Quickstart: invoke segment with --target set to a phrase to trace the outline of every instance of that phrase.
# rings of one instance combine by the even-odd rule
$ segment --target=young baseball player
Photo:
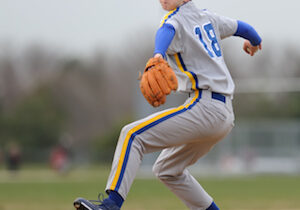
[[[119,210],[127,196],[144,154],[162,150],[153,167],[153,172],[189,209],[198,210],[215,210],[219,209],[211,197],[190,173],[187,168],[208,152],[214,145],[225,137],[233,129],[234,115],[231,102],[234,91],[234,83],[225,63],[221,46],[221,39],[232,36],[239,36],[245,39],[243,50],[252,56],[262,47],[261,39],[256,31],[247,23],[218,15],[209,11],[198,9],[191,0],[160,0],[162,8],[170,12],[163,19],[156,35],[154,55],[148,62],[140,82],[141,91],[149,103],[156,107],[164,103],[168,94],[173,90],[184,92],[189,96],[184,104],[178,107],[165,110],[154,114],[125,126],[121,131],[106,189],[109,196],[98,204],[79,197],[73,202],[76,209],[109,210]]]

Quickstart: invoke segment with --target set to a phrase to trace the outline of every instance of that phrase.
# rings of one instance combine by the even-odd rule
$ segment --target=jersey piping
[[[165,22],[178,12],[180,7],[179,7],[175,9],[166,14],[162,21],[160,25],[161,28]]]
[[[176,63],[179,69],[188,76],[192,83],[192,89],[194,90],[198,89],[198,80],[197,76],[194,72],[190,71],[188,71],[185,65],[181,55],[182,54],[178,53],[174,55],[175,57]]]

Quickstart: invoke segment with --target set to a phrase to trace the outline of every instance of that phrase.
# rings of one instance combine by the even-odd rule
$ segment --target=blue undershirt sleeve
[[[250,41],[253,46],[256,46],[260,44],[262,40],[261,39],[261,38],[253,27],[247,23],[242,21],[238,20],[238,25],[236,33],[235,32],[234,36],[239,36],[244,38]]]
[[[158,53],[159,53],[165,57],[165,55],[169,46],[171,43],[175,35],[175,28],[170,24],[164,24],[163,26],[159,28],[156,34],[155,40],[155,44],[154,55]]]

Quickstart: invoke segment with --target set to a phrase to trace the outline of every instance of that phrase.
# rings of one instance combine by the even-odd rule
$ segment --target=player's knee
[[[145,153],[145,146],[143,142],[143,139],[139,136],[141,135],[135,135],[134,138],[134,142],[133,140],[131,148],[141,152],[142,154]],[[133,134],[129,131],[133,128],[132,124],[127,124],[129,125],[125,125],[121,130],[120,137],[120,139],[124,141],[128,135],[132,135]]]
[[[121,130],[120,136],[126,136],[127,135],[131,128],[130,124],[128,124],[124,126]]]
[[[160,170],[160,166],[159,168],[157,164],[154,164],[152,168],[152,171],[155,176],[159,178]]]
[[[164,170],[163,169],[160,164],[154,164],[153,168],[152,169],[153,172],[156,177],[162,181],[175,180],[177,179],[177,176]]]

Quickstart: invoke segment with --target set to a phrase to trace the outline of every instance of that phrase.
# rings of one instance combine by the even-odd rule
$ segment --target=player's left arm
[[[174,72],[165,59],[166,53],[175,35],[175,28],[170,24],[163,24],[157,32],[155,40],[155,47],[153,57],[149,59],[146,65],[143,75],[141,75],[140,87],[141,91],[145,98],[152,106],[157,107],[166,102],[166,96],[170,94],[172,90],[177,90],[178,82],[176,76]]]
[[[244,38],[245,39],[246,39],[243,46],[243,50],[248,54],[252,56],[257,52],[257,51],[262,49],[262,40],[258,33],[257,32],[252,26],[247,23],[242,21],[238,21],[238,25],[236,33],[235,32],[234,36],[239,36]]]
[[[161,57],[165,58],[166,54],[167,51],[174,37],[176,32],[174,27],[170,24],[163,24],[162,27],[159,28],[156,34],[155,41],[155,45],[154,54],[153,52],[154,57]]]

